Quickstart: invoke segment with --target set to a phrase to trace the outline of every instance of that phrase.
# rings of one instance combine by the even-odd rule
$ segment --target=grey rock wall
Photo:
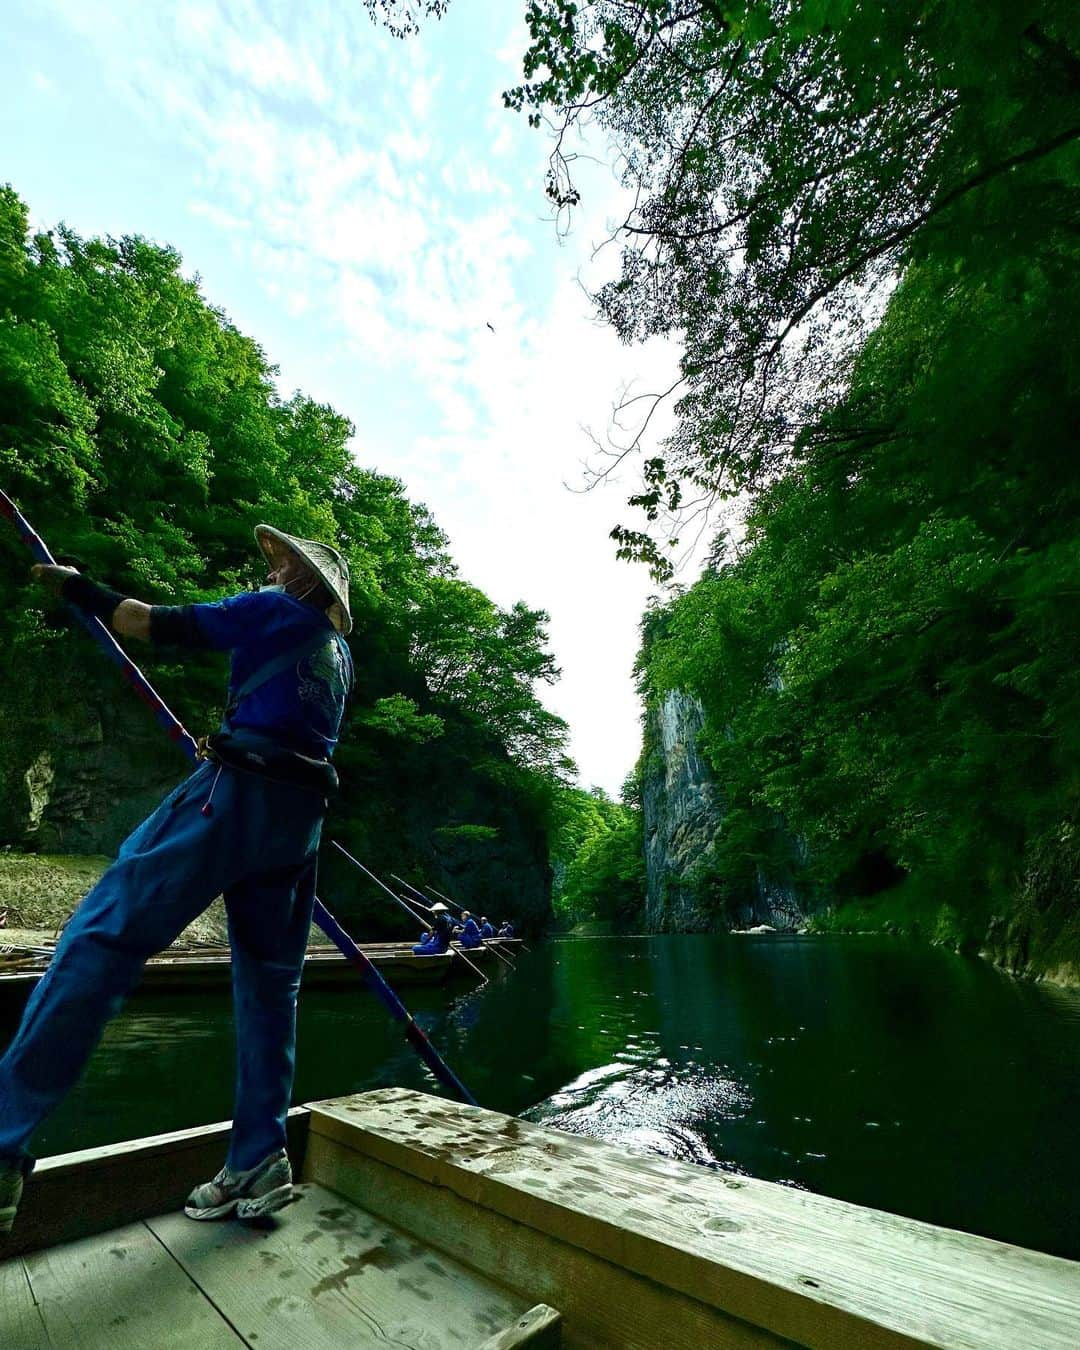
[[[540,933],[550,920],[551,873],[547,837],[515,793],[477,768],[473,758],[497,759],[501,748],[452,729],[430,745],[384,750],[376,760],[369,743],[358,750],[364,766],[356,769],[349,737],[337,759],[352,794],[333,803],[325,838],[330,839],[347,821],[364,843],[363,858],[379,873],[392,869],[410,878],[419,871],[437,887],[493,918],[513,917],[523,932]],[[9,738],[0,755],[0,848],[51,856],[114,855],[125,837],[189,771],[191,766],[161,732],[155,721],[113,682],[107,670],[100,690],[90,682],[64,684],[55,698],[42,698],[40,717],[24,717],[17,738]],[[346,864],[339,866],[333,849],[323,848],[320,887],[327,881],[325,898],[343,922],[355,914],[357,936],[418,936],[389,901]],[[466,822],[491,827],[494,837],[487,841],[456,834],[452,827]],[[371,919],[386,920],[386,934],[372,928]],[[371,904],[350,903],[361,891]]]
[[[42,700],[41,716],[33,721],[26,719],[15,729],[0,765],[0,845],[48,854],[112,856],[125,836],[189,770],[186,760],[161,735],[155,723],[136,706],[125,716],[127,706],[115,699],[98,701],[93,686]]]
[[[721,789],[697,745],[704,723],[704,711],[699,699],[682,691],[672,691],[646,712],[643,794],[646,873],[646,927],[653,932],[695,932],[727,926],[718,906],[707,905],[707,892],[697,880],[709,869],[715,843],[723,829],[723,803]],[[756,881],[739,904],[727,906],[727,916],[738,928],[766,924],[783,932],[798,929],[805,921],[804,902],[792,877],[770,875],[759,866]],[[786,835],[779,820],[774,826],[783,851],[798,859],[801,847]]]
[[[711,926],[711,919],[696,907],[689,878],[696,867],[706,862],[723,814],[713,776],[698,749],[698,737],[704,724],[704,713],[699,700],[680,691],[671,691],[658,706],[651,707],[647,713],[643,795],[647,895],[646,902],[646,924],[650,931],[703,931]]]

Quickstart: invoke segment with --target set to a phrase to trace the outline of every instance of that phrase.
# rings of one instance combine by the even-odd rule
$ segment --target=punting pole
[[[429,904],[428,897],[422,892],[395,874],[391,874],[392,878],[404,886],[414,894],[424,900],[425,904]],[[451,905],[460,912],[464,912],[464,907],[444,896],[440,896],[445,902]],[[432,886],[432,891],[437,895],[439,894]]]
[[[491,939],[481,939],[482,944],[486,950],[490,950],[505,964],[516,971],[516,965],[510,958],[500,951],[498,947],[491,945]],[[408,889],[423,899],[425,904],[429,903],[427,898],[423,893],[395,874],[391,874],[392,878],[398,881]],[[432,892],[443,900],[464,912],[464,908],[440,893],[431,886]]]
[[[426,1035],[370,960],[357,946],[317,897],[314,903],[313,918],[350,964],[358,969],[367,985],[383,1003],[394,1019],[403,1025],[405,1037],[439,1080],[462,1100],[471,1105],[478,1105],[474,1097],[432,1046]],[[77,607],[71,606],[81,623],[102,647],[144,704],[150,709],[169,736],[194,763],[198,759],[195,741],[115,640],[109,629],[96,617],[83,614]],[[39,535],[35,532],[10,498],[0,488],[0,513],[9,519],[37,562],[55,566],[55,559]]]
[[[507,955],[503,953],[496,947],[490,948],[512,969],[516,970],[516,965]],[[438,891],[433,887],[431,887],[432,892],[440,898],[453,904],[455,903]],[[484,940],[485,945],[493,941],[491,938]],[[464,907],[458,906],[459,910]],[[494,941],[498,941],[497,936]]]
[[[446,896],[439,892],[433,887],[430,888],[437,896],[460,909],[464,907],[457,905],[457,902],[452,901]],[[532,951],[521,939],[517,939],[520,943],[521,949],[528,953]]]
[[[390,890],[377,876],[336,841],[331,841],[333,845],[337,849],[367,876],[411,914],[411,910],[403,899]],[[460,955],[465,962],[481,979],[485,984],[489,982],[488,977],[459,948],[454,949],[453,954]]]

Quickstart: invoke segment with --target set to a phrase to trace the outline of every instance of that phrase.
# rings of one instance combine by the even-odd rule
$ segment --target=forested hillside
[[[807,880],[824,904],[877,896],[882,917],[945,938],[981,943],[995,917],[1011,914],[1039,858],[1074,866],[1080,681],[1077,671],[1077,562],[1072,431],[1080,412],[1071,348],[1078,309],[1075,262],[1065,258],[1016,270],[1004,291],[927,264],[910,270],[858,362],[850,393],[830,419],[836,443],[807,447],[800,464],[757,497],[745,540],[735,549],[721,542],[706,573],[687,593],[648,617],[642,667],[648,698],[672,689],[693,689],[707,710],[701,745],[715,772],[725,811],[712,869],[714,903],[722,909],[752,886],[756,867],[777,846],[774,813],[806,844]],[[1031,897],[1051,938],[1074,920],[1076,874],[1060,874]],[[871,904],[849,923],[873,922]]]
[[[601,789],[568,788],[559,795],[557,803],[557,828],[553,837],[554,885],[553,898],[556,917],[563,925],[598,924],[615,932],[640,930],[644,920],[645,894],[645,863],[642,845],[643,819],[640,788],[636,773],[628,777],[618,803]]]
[[[627,342],[668,334],[684,352],[674,389],[626,401],[616,462],[640,467],[639,517],[613,531],[622,553],[644,559],[662,579],[695,535],[714,539],[702,578],[646,616],[640,678],[653,708],[672,690],[700,699],[706,724],[699,740],[714,774],[720,824],[696,897],[723,923],[765,869],[802,865],[804,892],[820,909],[847,904],[832,921],[858,927],[889,925],[991,950],[1019,968],[1080,970],[1077,822],[1080,707],[1077,665],[1080,290],[1078,286],[1080,46],[1075,6],[836,0],[740,0],[726,5],[541,1],[533,6],[525,83],[506,97],[539,125],[547,113],[562,126],[547,187],[553,202],[571,213],[580,196],[569,146],[580,122],[597,122],[619,144],[629,199],[618,274],[595,294],[598,312]],[[716,509],[738,495],[749,503],[745,538],[715,528]],[[658,444],[650,431],[656,407],[675,398],[675,432]]]
[[[424,507],[405,498],[401,483],[354,460],[348,419],[298,393],[281,398],[268,357],[182,274],[179,253],[140,238],[84,239],[63,226],[31,237],[25,205],[11,188],[0,191],[0,481],[52,548],[102,581],[148,602],[179,603],[221,596],[264,579],[251,532],[257,522],[338,543],[351,563],[357,684],[337,758],[344,787],[326,828],[377,871],[391,868],[537,926],[549,911],[548,841],[554,804],[567,773],[565,724],[543,707],[533,690],[559,674],[547,646],[546,615],[521,603],[505,612],[457,575],[446,538]],[[0,844],[55,853],[106,853],[186,768],[96,649],[28,579],[29,557],[12,529],[0,528],[0,641],[6,674],[0,692]],[[223,658],[138,648],[131,653],[196,736],[217,726],[226,676]],[[323,892],[366,933],[401,932],[402,917],[356,876],[331,863],[324,871]]]

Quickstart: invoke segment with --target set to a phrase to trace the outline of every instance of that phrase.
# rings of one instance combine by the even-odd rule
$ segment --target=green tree
[[[254,524],[267,520],[292,533],[339,542],[351,565],[357,688],[339,756],[345,787],[339,808],[375,859],[387,853],[400,869],[420,850],[437,853],[436,825],[455,830],[456,861],[471,865],[463,845],[517,834],[538,876],[544,872],[551,807],[570,769],[564,723],[541,704],[536,689],[557,679],[544,613],[519,603],[504,611],[456,575],[447,540],[425,507],[407,500],[401,482],[357,464],[349,447],[354,428],[340,413],[299,393],[280,398],[267,356],[181,274],[179,253],[136,237],[87,240],[65,227],[30,237],[27,210],[11,188],[0,189],[0,478],[51,545],[103,580],[151,602],[178,603],[215,597],[263,578],[251,540]],[[12,674],[0,698],[6,733],[0,757],[5,828],[26,815],[17,802],[28,767],[64,726],[79,725],[93,741],[119,696],[96,650],[70,633],[61,607],[44,610],[41,591],[28,585],[26,553],[12,531],[0,529],[0,636]],[[187,725],[198,733],[214,725],[220,706],[224,667],[219,658],[142,649],[137,658]],[[158,780],[179,768],[162,744]],[[158,752],[128,747],[131,762]],[[404,817],[412,832],[396,843]]]
[[[622,246],[620,275],[595,294],[599,312],[625,340],[670,333],[684,345],[676,402],[677,426],[668,442],[643,460],[643,484],[630,503],[644,510],[650,528],[615,530],[622,553],[645,558],[661,576],[670,569],[650,530],[668,513],[681,518],[708,510],[718,496],[773,479],[847,384],[851,360],[897,274],[913,262],[931,259],[967,272],[998,269],[1003,259],[1053,252],[1076,227],[1080,70],[1076,9],[1060,0],[989,7],[966,0],[705,0],[687,5],[664,0],[531,0],[524,82],[504,97],[537,123],[550,111],[559,127],[547,193],[560,209],[577,203],[570,138],[577,122],[591,118],[615,138],[634,205],[616,232]],[[627,440],[627,454],[637,451],[647,418]]]
[[[810,873],[826,895],[862,896],[900,881],[932,932],[934,911],[948,896],[970,938],[981,937],[993,912],[1005,912],[1020,889],[1030,854],[1076,815],[1080,721],[1076,607],[1080,586],[1076,525],[1080,491],[1070,430],[1080,417],[1075,341],[1080,295],[1073,251],[1063,246],[1039,258],[1005,260],[993,280],[930,261],[910,269],[854,367],[851,390],[800,448],[796,466],[756,498],[743,545],[720,552],[698,584],[651,617],[641,664],[647,698],[674,687],[694,689],[707,709],[705,745],[726,802],[716,867],[721,881],[743,884],[776,843],[776,816],[807,845]]]
[[[610,921],[617,930],[632,928],[642,922],[645,894],[642,812],[635,790],[637,780],[631,775],[621,803],[613,801],[602,789],[568,789],[560,795],[553,841],[556,876],[553,903],[557,914],[568,924],[591,919]]]

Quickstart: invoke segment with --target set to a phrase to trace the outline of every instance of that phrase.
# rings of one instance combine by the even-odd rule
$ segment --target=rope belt
[[[244,732],[220,731],[199,740],[198,757],[231,768],[330,797],[338,791],[339,783],[337,771],[329,760],[313,758],[278,744],[269,739]]]

